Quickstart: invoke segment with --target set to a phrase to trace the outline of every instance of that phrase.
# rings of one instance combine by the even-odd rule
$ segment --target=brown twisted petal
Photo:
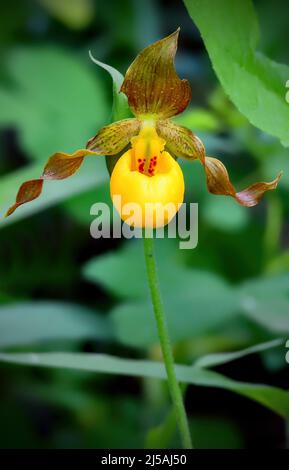
[[[251,207],[259,203],[262,197],[266,191],[275,189],[282,175],[282,171],[272,182],[260,182],[252,185],[240,192],[236,192],[234,187],[229,178],[228,172],[222,162],[215,158],[209,157],[205,157],[205,160],[203,164],[205,169],[208,190],[213,194],[220,195],[227,195],[232,197],[240,204],[244,206]]]
[[[174,154],[175,156],[180,157],[191,160],[198,159],[204,162],[205,154],[205,149],[203,144],[201,140],[188,129],[186,127],[180,126],[175,124],[169,120],[158,120],[156,124],[156,128],[158,135],[164,139],[169,152]]]
[[[174,65],[174,59],[177,48],[177,42],[179,33],[179,29],[169,36],[145,48],[136,58],[127,70],[121,90],[121,91],[127,95],[129,105],[133,112],[136,116],[145,115],[153,115],[159,118],[167,118],[179,114],[186,108],[190,101],[191,97],[191,91],[190,86],[187,80],[181,80],[177,74]]]
[[[88,155],[95,155],[95,152],[89,151],[91,150],[81,149],[72,154],[68,154],[59,152],[50,157],[44,169],[42,176],[38,179],[31,180],[23,183],[18,192],[16,197],[16,201],[8,210],[5,216],[6,217],[10,216],[18,207],[39,197],[42,191],[44,180],[61,180],[69,177],[76,173],[82,163],[85,156]]]
[[[35,179],[37,180],[33,180],[23,183],[21,186],[19,190],[16,198],[16,202],[10,207],[6,213],[5,217],[7,217],[11,215],[19,206],[27,202],[29,202],[35,199],[40,195],[42,191],[43,181],[42,179]]]
[[[100,155],[109,156],[114,155],[122,151],[129,143],[131,138],[139,133],[141,125],[140,121],[136,119],[132,118],[133,119],[125,119],[114,123],[104,127],[92,138],[87,142],[86,148],[92,150]]]

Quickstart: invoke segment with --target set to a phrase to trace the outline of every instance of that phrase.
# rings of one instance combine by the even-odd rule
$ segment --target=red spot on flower
[[[155,168],[157,164],[157,156],[153,156],[155,157],[151,157],[149,161],[149,166],[147,170],[146,169],[146,174],[149,176],[153,176],[155,173]],[[145,168],[146,158],[138,158],[137,163],[138,161],[138,166],[137,168],[140,173],[145,173]]]
[[[144,172],[144,166],[146,159],[143,159],[139,158],[138,161],[139,163],[138,167],[138,171],[142,173]]]

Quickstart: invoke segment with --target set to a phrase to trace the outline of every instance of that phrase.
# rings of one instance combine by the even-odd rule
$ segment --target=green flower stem
[[[157,324],[158,333],[164,361],[167,374],[168,384],[180,433],[181,435],[183,447],[187,449],[192,449],[192,443],[187,418],[180,387],[175,374],[174,360],[170,341],[166,318],[163,306],[160,292],[153,246],[153,239],[145,236],[145,230],[143,234],[144,244],[144,249],[147,272],[148,280],[154,312]]]

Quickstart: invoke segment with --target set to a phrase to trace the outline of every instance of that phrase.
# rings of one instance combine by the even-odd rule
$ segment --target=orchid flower
[[[154,227],[168,223],[178,210],[184,198],[184,181],[182,171],[177,161],[177,157],[189,160],[199,160],[205,171],[208,191],[213,194],[231,196],[241,205],[249,207],[257,204],[265,192],[277,188],[281,173],[272,182],[257,182],[238,193],[230,180],[228,173],[222,162],[214,157],[207,156],[202,142],[191,130],[175,124],[171,119],[186,109],[191,99],[191,89],[188,81],[179,79],[174,66],[174,58],[176,53],[179,30],[172,34],[158,41],[144,49],[136,58],[128,69],[120,90],[127,96],[129,107],[135,117],[118,121],[104,127],[92,138],[88,142],[85,149],[81,149],[72,154],[58,152],[50,157],[40,178],[23,183],[18,192],[15,203],[7,211],[6,216],[10,216],[18,207],[37,198],[41,194],[44,180],[61,180],[71,176],[77,172],[86,156],[101,156],[114,157],[116,161],[110,179],[110,190],[112,198],[117,195],[121,197],[115,207],[124,221],[127,216],[123,210],[126,203],[136,203],[143,209],[136,225],[141,227],[145,226],[144,207],[147,202],[152,205]],[[161,224],[157,217],[157,205],[165,206],[172,203],[174,208]]]

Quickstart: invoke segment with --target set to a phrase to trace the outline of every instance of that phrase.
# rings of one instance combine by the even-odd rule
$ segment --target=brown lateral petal
[[[125,119],[114,123],[104,127],[92,138],[87,142],[86,148],[92,150],[97,153],[101,155],[107,156],[114,155],[122,151],[129,143],[131,138],[139,133],[141,125],[140,121],[136,119],[132,118],[133,119]]]
[[[16,199],[16,201],[13,206],[10,207],[5,216],[6,217],[10,216],[19,206],[27,202],[29,202],[35,199],[40,195],[42,191],[43,181],[42,179],[36,179],[23,183],[21,186],[18,192]]]
[[[95,155],[96,153],[92,151],[82,149],[78,150],[72,154],[68,154],[60,152],[55,153],[52,157],[50,157],[45,167],[43,172],[42,179],[49,180],[59,180],[67,178],[72,175],[78,170],[82,163],[85,156],[88,155]]]
[[[169,151],[176,156],[191,160],[198,159],[204,162],[205,154],[205,149],[203,144],[201,140],[188,129],[186,127],[180,126],[175,124],[169,120],[158,120],[156,126],[157,133],[166,141],[166,145]]]
[[[272,182],[260,182],[252,185],[240,192],[236,192],[234,187],[229,178],[228,172],[222,162],[215,158],[211,157],[205,157],[205,160],[203,164],[205,169],[208,189],[212,194],[221,195],[227,195],[232,197],[240,204],[247,207],[252,207],[259,203],[263,195],[266,191],[275,189],[282,175],[282,171]]]
[[[31,180],[23,183],[18,192],[15,203],[8,210],[5,217],[9,216],[21,205],[31,201],[39,197],[42,191],[43,184],[44,180],[59,180],[67,178],[73,175],[79,168],[83,160],[86,155],[95,155],[95,152],[85,149],[81,149],[72,154],[68,154],[59,152],[50,157],[44,169],[42,176],[38,179]]]
[[[147,115],[153,115],[159,118],[167,118],[179,114],[186,108],[190,101],[191,97],[191,89],[187,80],[181,80],[177,74],[174,65],[174,59],[177,48],[177,42],[179,33],[179,29],[169,36],[152,44],[143,50],[136,58],[127,70],[121,90],[127,95],[129,105],[133,112],[136,116]]]

